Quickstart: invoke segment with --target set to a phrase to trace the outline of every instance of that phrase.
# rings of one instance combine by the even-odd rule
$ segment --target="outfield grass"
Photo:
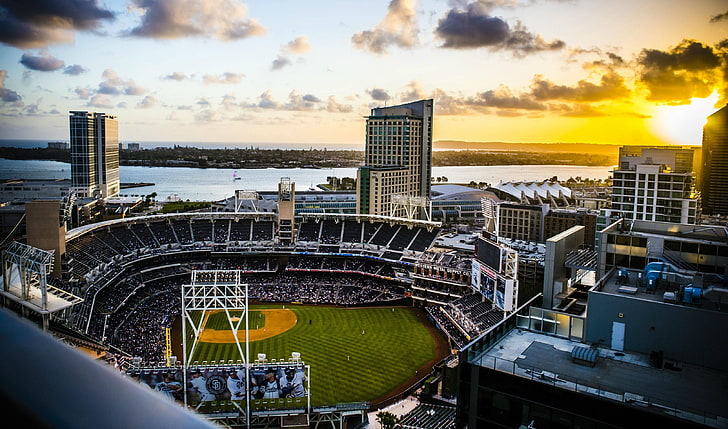
[[[415,370],[436,357],[435,341],[414,310],[410,308],[369,308],[347,309],[331,307],[288,305],[284,307],[296,313],[298,322],[291,330],[272,338],[251,342],[250,347],[251,357],[264,352],[269,359],[286,359],[294,352],[300,352],[303,361],[311,367],[311,398],[314,405],[334,404],[341,402],[371,401],[386,395],[415,375]],[[199,343],[193,361],[237,360],[237,350],[234,344]],[[251,306],[251,324],[258,313],[256,309],[282,307],[276,306]]]

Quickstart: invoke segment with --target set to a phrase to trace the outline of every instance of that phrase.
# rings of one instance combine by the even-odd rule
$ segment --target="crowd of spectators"
[[[68,265],[68,272],[71,277],[93,279],[111,266],[125,263],[144,256],[178,251],[207,249],[217,252],[257,251],[262,253],[271,252],[282,246],[275,244],[276,224],[271,220],[233,219],[190,218],[186,219],[148,219],[143,222],[122,223],[92,230],[67,242],[64,260]],[[414,261],[416,253],[425,251],[433,242],[439,230],[378,222],[358,222],[351,220],[324,220],[317,222],[309,220],[297,225],[297,241],[284,247],[294,251],[312,251],[322,253],[345,253],[396,260]]]
[[[415,261],[415,251],[421,252],[431,245],[438,231],[417,226],[335,219],[303,221],[297,225],[297,242],[284,249],[274,243],[276,223],[268,219],[237,219],[231,214],[231,218],[153,218],[96,228],[68,241],[63,261],[67,267],[66,283],[61,287],[82,297],[84,301],[76,306],[68,321],[69,326],[132,355],[139,355],[146,361],[160,361],[164,348],[164,329],[181,311],[181,285],[188,281],[190,270],[242,270],[250,287],[249,298],[263,302],[325,304],[346,306],[387,304],[405,298],[402,273],[406,270],[405,257]],[[327,257],[300,255],[312,246],[315,253],[327,253]]]
[[[503,311],[497,307],[488,299],[480,293],[472,293],[456,300],[450,303],[446,309],[451,316],[462,323],[471,333],[476,334],[483,332],[503,319]]]
[[[125,277],[100,289],[89,289],[93,296],[88,297],[93,304],[88,333],[94,338],[131,356],[140,356],[144,362],[155,363],[163,361],[165,348],[165,331],[182,312],[181,287],[190,281],[189,272],[191,268],[176,265],[138,273]],[[329,273],[325,276],[315,272],[303,271],[287,271],[282,269],[274,272],[259,272],[244,274],[243,281],[248,284],[249,299],[255,302],[321,304],[345,306],[390,304],[403,298],[405,291],[404,287],[395,281],[354,273]],[[198,269],[230,269],[231,259],[223,258],[214,262],[208,261]],[[258,265],[264,262],[257,258],[253,258]]]
[[[470,337],[453,323],[453,321],[442,311],[440,306],[431,304],[425,307],[426,311],[435,325],[449,338],[452,347],[459,349],[466,345],[469,341]]]

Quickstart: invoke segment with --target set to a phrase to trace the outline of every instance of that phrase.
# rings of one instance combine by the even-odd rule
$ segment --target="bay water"
[[[236,190],[275,191],[282,177],[286,177],[296,184],[296,191],[303,191],[326,182],[328,176],[356,178],[356,168],[310,169],[297,168],[293,169],[268,168],[264,169],[209,169],[178,167],[156,167],[120,166],[120,179],[122,183],[154,183],[150,186],[121,189],[121,195],[136,195],[143,196],[156,192],[158,200],[162,201],[170,198],[194,201],[213,201],[231,197]],[[438,184],[437,178],[447,178],[447,183],[467,184],[473,181],[495,185],[502,181],[540,181],[556,177],[563,182],[571,177],[607,179],[615,167],[607,166],[542,165],[502,165],[498,166],[463,166],[433,167],[434,185]],[[0,159],[0,179],[70,179],[70,164],[52,161]]]

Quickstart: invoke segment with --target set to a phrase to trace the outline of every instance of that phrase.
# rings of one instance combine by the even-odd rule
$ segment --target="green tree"
[[[396,424],[397,424],[399,420],[397,416],[390,412],[385,411],[381,411],[376,414],[377,421],[383,429],[393,429]]]

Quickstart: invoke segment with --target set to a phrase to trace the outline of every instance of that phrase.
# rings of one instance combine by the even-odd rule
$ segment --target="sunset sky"
[[[728,8],[724,0],[394,0],[390,1],[302,0],[0,0],[0,139],[68,140],[68,110],[90,110],[118,115],[121,141],[266,143],[345,144],[364,148],[364,120],[370,108],[426,98],[435,99],[434,140],[530,142],[590,142],[624,144],[699,144],[704,117],[728,103]]]

